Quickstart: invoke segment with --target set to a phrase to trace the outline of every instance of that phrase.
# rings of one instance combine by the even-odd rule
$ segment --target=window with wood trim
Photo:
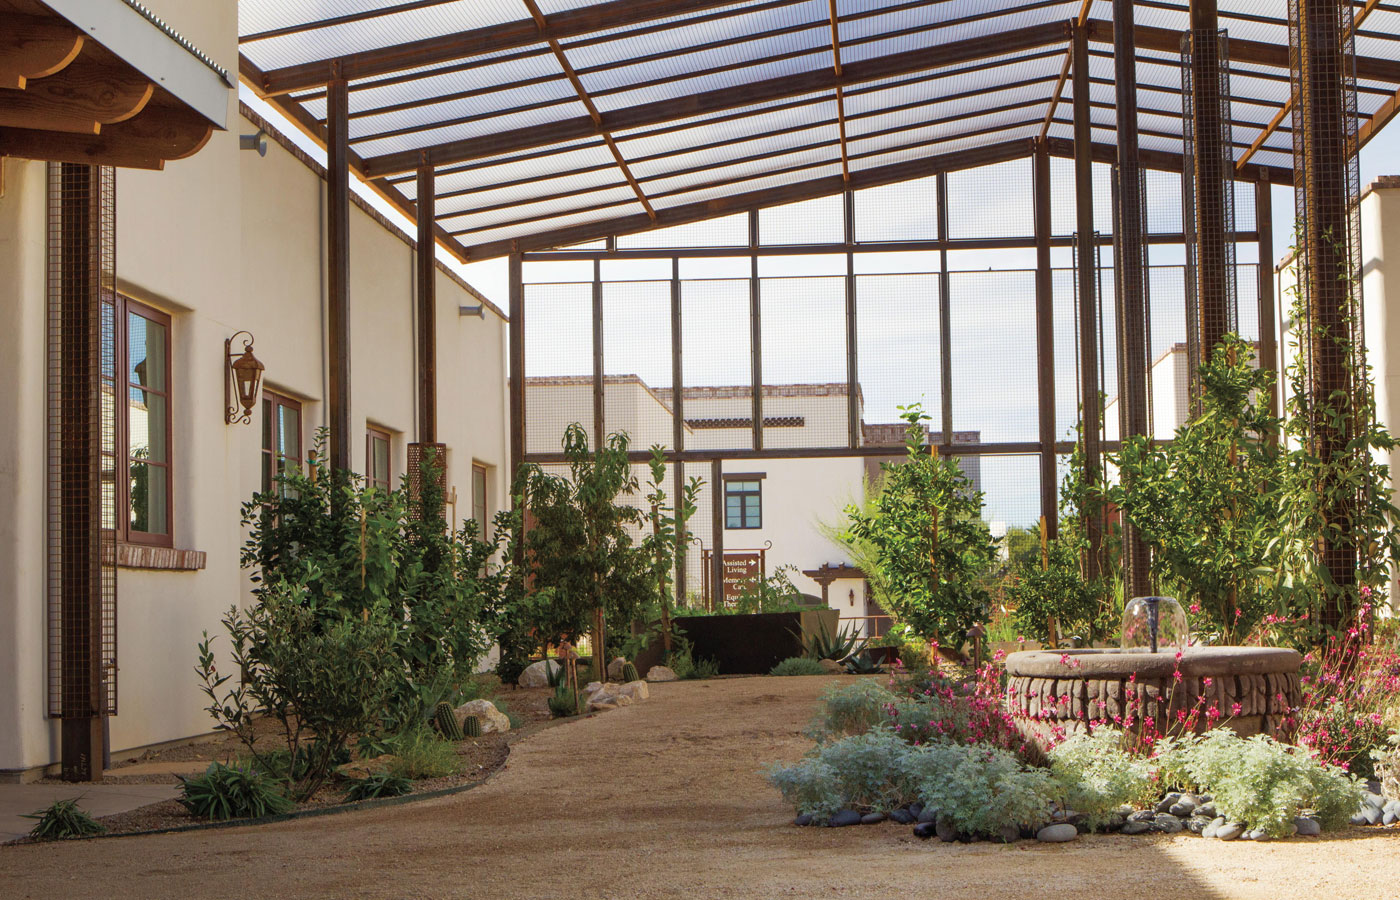
[[[486,465],[472,464],[472,518],[475,522],[478,538],[484,541],[486,539],[488,512],[487,489],[488,481]]]
[[[388,492],[392,487],[392,438],[389,432],[371,425],[367,430],[365,473],[367,485]]]
[[[125,402],[119,404],[118,433],[121,490],[120,507],[126,511],[118,520],[118,538],[129,542],[172,547],[173,487],[171,441],[171,316],[143,304],[117,294],[113,326],[117,331],[115,344]]]
[[[726,529],[758,529],[762,527],[762,498],[761,491],[762,475],[754,475],[728,478],[724,481]]]
[[[276,483],[276,477],[290,469],[300,469],[303,454],[302,421],[302,404],[298,401],[280,394],[264,389],[262,402],[263,428],[261,455],[261,485],[263,493],[271,491]]]

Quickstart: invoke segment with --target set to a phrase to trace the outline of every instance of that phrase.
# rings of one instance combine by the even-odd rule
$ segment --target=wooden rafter
[[[82,33],[63,21],[37,16],[12,14],[0,16],[0,89],[24,90],[29,80],[50,76],[62,70],[75,60],[83,48],[85,39]]]
[[[28,78],[26,89],[0,91],[0,126],[92,135],[99,134],[103,127],[131,119],[142,111],[154,96],[156,86],[142,74],[129,67],[96,43],[89,43],[69,64],[47,76]]]
[[[1237,170],[1248,162],[1278,128],[1283,120],[1290,117],[1293,109],[1294,103],[1292,93],[1268,125],[1260,133],[1252,144],[1235,164]],[[1354,35],[1366,18],[1379,4],[1379,0],[1367,0],[1362,9],[1355,14],[1350,31],[1347,37]]]
[[[540,34],[547,42],[555,57],[588,113],[598,133],[603,139],[621,172],[651,219],[656,220],[656,213],[651,203],[632,172],[611,134],[604,124],[602,116],[561,47],[557,38],[549,35],[549,24],[534,0],[522,0],[536,23]]]
[[[1065,57],[1058,80],[1050,101],[1040,135],[1040,140],[1045,141],[1062,96],[1064,87],[1069,77],[1073,58],[1073,50],[1072,46],[1065,50]],[[1075,21],[1075,26],[1080,28],[1084,27],[1092,7],[1093,0],[1083,0],[1080,12]]]
[[[843,179],[849,183],[850,175],[847,130],[847,122],[845,114],[843,87],[838,83],[835,93],[837,109],[837,117]],[[839,82],[843,74],[837,5],[835,0],[829,0],[830,25],[834,75]]]

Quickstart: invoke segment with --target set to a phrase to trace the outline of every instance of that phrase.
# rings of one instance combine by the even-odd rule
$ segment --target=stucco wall
[[[257,128],[239,115],[235,92],[230,92],[229,130],[216,133],[201,153],[156,172],[121,170],[117,178],[117,267],[121,291],[172,315],[172,440],[175,546],[207,552],[207,567],[197,572],[118,570],[119,714],[109,721],[113,751],[205,733],[212,727],[193,676],[194,646],[203,630],[218,633],[220,614],[248,597],[237,554],[244,540],[238,508],[260,485],[261,412],[249,426],[223,424],[223,341],[239,329],[256,335],[255,353],[266,366],[265,385],[303,400],[306,444],[324,419],[324,181],[300,159],[271,139],[266,157],[238,150],[238,135]],[[46,718],[46,620],[44,595],[45,165],[9,161],[0,220],[0,410],[13,427],[0,430],[0,497],[10,514],[0,517],[0,620],[14,625],[0,630],[0,771],[30,769],[58,759],[58,728]],[[392,431],[394,477],[404,472],[407,441],[415,439],[414,249],[357,206],[351,211],[352,463],[362,469],[367,422]],[[471,516],[471,463],[489,465],[488,504],[494,511],[506,496],[505,322],[489,308],[483,319],[457,312],[480,301],[448,275],[438,272],[439,438],[449,444],[449,475],[461,518]],[[151,2],[152,9],[231,71],[237,70],[236,4]]]

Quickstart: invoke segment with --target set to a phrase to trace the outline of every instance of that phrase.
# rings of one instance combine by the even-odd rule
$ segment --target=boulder
[[[623,680],[623,671],[627,661],[624,657],[616,657],[607,665],[607,677],[609,681],[620,682]]]
[[[649,698],[649,689],[647,683],[641,680],[637,680],[622,685],[618,687],[618,691],[621,695],[629,697],[635,701],[645,700]]]
[[[535,688],[548,687],[548,673],[556,673],[561,669],[561,665],[556,661],[551,659],[534,663],[524,669],[517,681],[518,686],[525,688]]]
[[[1036,839],[1042,842],[1066,842],[1074,840],[1078,837],[1078,832],[1074,825],[1065,823],[1046,826],[1036,833]]]
[[[1296,829],[1296,833],[1301,836],[1316,836],[1321,834],[1321,824],[1317,819],[1310,817],[1299,817],[1294,819],[1294,825]]]
[[[845,670],[843,666],[837,661],[829,659],[821,659],[819,664],[826,674],[843,674]]]
[[[855,810],[845,809],[839,811],[832,816],[828,823],[829,827],[843,827],[861,824],[861,814]]]
[[[467,716],[476,716],[480,722],[482,734],[494,732],[506,733],[511,730],[509,717],[488,700],[478,699],[464,704],[456,708],[455,714],[459,724],[464,722]]]
[[[337,768],[337,772],[343,777],[350,779],[362,779],[370,775],[387,770],[397,758],[394,754],[384,754],[370,759],[363,759],[350,763],[343,764]]]
[[[657,665],[650,668],[646,676],[646,681],[653,683],[677,681],[678,677],[675,672],[666,666]]]

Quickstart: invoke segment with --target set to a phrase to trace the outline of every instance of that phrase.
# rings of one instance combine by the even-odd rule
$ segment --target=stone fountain
[[[1190,645],[1185,613],[1173,598],[1146,597],[1134,599],[1125,610],[1120,649],[1024,650],[1006,658],[1009,709],[1027,734],[1042,742],[1057,732],[1068,734],[1085,731],[1091,721],[1119,724],[1130,717],[1138,724],[1150,716],[1160,732],[1179,727],[1183,716],[1199,731],[1226,726],[1242,736],[1277,733],[1299,701],[1300,654],[1288,648]]]

